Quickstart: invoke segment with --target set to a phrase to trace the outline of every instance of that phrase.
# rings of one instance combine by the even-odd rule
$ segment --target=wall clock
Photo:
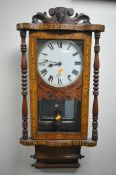
[[[84,158],[81,154],[81,147],[84,146],[91,147],[96,146],[98,137],[98,93],[99,71],[99,43],[100,33],[104,31],[104,25],[90,23],[90,18],[84,14],[74,14],[74,10],[70,8],[58,7],[49,9],[49,18],[46,13],[38,13],[32,17],[32,23],[23,23],[17,24],[17,28],[20,32],[21,38],[21,48],[22,54],[21,61],[22,83],[22,93],[23,97],[22,106],[22,136],[20,139],[20,144],[27,146],[35,146],[35,153],[32,157],[37,161],[32,165],[36,168],[57,168],[66,167],[64,168],[80,167],[79,159]],[[89,93],[91,58],[91,51],[92,33],[94,33],[95,39],[94,53],[95,51],[94,66],[93,93],[94,97],[92,115],[93,115],[92,130],[92,137],[88,139],[88,123]],[[31,131],[30,136],[28,132],[27,87],[27,75],[29,75],[30,94],[30,124],[29,126]],[[26,44],[26,32],[29,31],[29,74],[27,72],[28,68],[27,64],[26,53],[27,49]]]

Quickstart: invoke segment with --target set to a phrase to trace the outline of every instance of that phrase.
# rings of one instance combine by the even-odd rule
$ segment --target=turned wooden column
[[[99,58],[99,54],[100,48],[99,43],[100,33],[101,32],[97,31],[95,33],[95,44],[94,49],[95,55],[94,64],[93,68],[94,67],[93,83],[93,93],[94,97],[93,106],[93,115],[92,130],[92,140],[97,141],[98,139],[98,129],[97,131],[98,125],[98,98],[99,90],[98,92],[99,86],[98,88],[99,84],[99,65],[100,67]]]
[[[22,54],[21,61],[21,65],[22,81],[22,94],[23,98],[22,103],[22,129],[23,127],[22,134],[22,138],[24,139],[28,139],[28,118],[27,114],[28,116],[27,101],[27,96],[26,98],[27,94],[27,65],[26,54],[27,48],[26,43],[25,39],[26,41],[26,32],[25,30],[21,30],[20,32],[21,40],[21,50]]]

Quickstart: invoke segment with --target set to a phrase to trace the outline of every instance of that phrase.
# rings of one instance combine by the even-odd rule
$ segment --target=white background
[[[90,1],[85,0],[80,1],[76,0],[21,0],[23,1],[15,0],[0,0],[0,175],[35,175],[40,174],[45,175],[61,175],[65,174],[69,175],[73,174],[78,175],[116,175],[116,138],[115,134],[116,132],[115,128],[116,124],[116,78],[115,74],[116,60],[116,1],[94,1],[96,0]],[[18,140],[21,136],[21,103],[22,99],[21,94],[21,83],[20,76],[21,78],[20,68],[20,38],[19,33],[16,29],[16,24],[23,22],[31,22],[31,17],[38,12],[48,11],[49,8],[58,6],[73,7],[75,11],[89,15],[92,23],[98,23],[105,24],[106,28],[105,33],[102,33],[100,43],[101,47],[100,58],[101,63],[100,76],[99,116],[99,139],[97,147],[91,148],[82,147],[82,153],[86,156],[81,162],[80,160],[81,166],[79,169],[58,169],[40,170],[36,170],[30,166],[34,162],[29,156],[34,153],[34,147],[25,147],[19,144],[19,140]],[[89,117],[92,118],[92,103],[93,99],[92,94],[92,84],[91,82],[90,105]],[[92,53],[92,64],[94,55]],[[91,136],[91,128],[89,134]],[[91,72],[91,78],[92,76],[92,70]],[[91,119],[90,121],[90,127],[91,125]]]

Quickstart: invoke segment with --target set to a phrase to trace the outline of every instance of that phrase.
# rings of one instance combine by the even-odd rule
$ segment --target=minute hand
[[[50,60],[44,59],[45,62],[52,63],[57,63],[59,62],[55,62]]]
[[[47,66],[50,67],[57,66],[61,66],[62,64],[63,63],[59,62],[54,64],[52,63],[51,63]]]

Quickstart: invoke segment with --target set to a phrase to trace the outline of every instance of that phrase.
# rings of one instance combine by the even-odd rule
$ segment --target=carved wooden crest
[[[86,15],[82,13],[78,14],[77,12],[74,17],[74,10],[71,8],[59,7],[55,7],[57,8],[51,8],[49,9],[49,13],[50,17],[46,15],[48,14],[45,12],[43,13],[39,12],[35,15],[32,18],[32,22],[34,23],[38,23],[38,20],[43,22],[44,23],[61,23],[59,24],[63,23],[76,24],[82,23],[80,24],[90,24],[90,20],[89,16]]]

